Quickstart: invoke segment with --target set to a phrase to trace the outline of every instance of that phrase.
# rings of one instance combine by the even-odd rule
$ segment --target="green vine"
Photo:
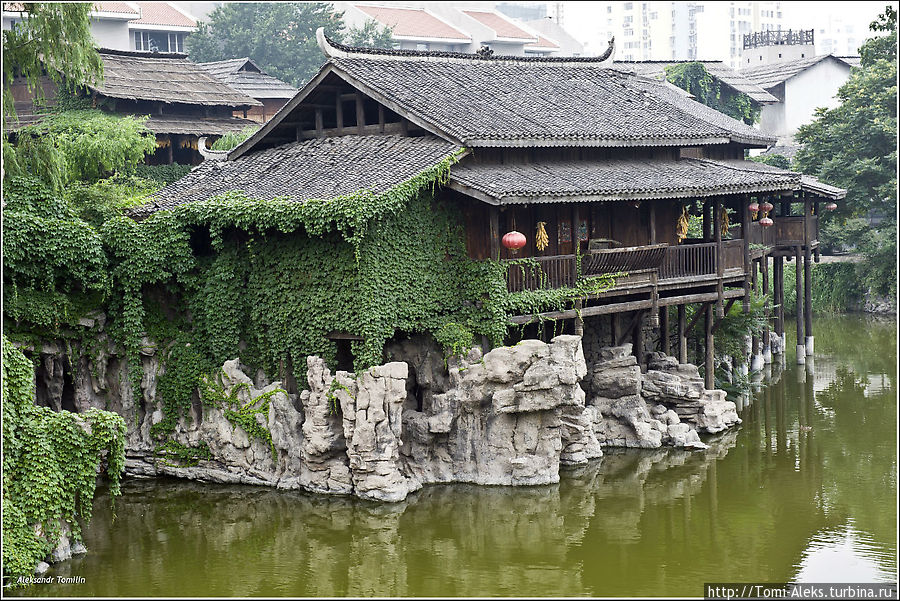
[[[206,442],[202,441],[195,447],[184,445],[173,440],[169,440],[155,448],[154,454],[161,459],[166,466],[178,468],[191,467],[198,465],[200,460],[208,460],[212,459],[212,454]],[[171,463],[172,458],[179,463]]]

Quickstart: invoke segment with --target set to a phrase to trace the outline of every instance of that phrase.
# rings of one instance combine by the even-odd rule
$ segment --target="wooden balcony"
[[[686,287],[690,287],[690,279],[707,284],[717,275],[716,243],[699,243],[674,246],[662,244],[595,251],[582,256],[582,274],[587,277],[616,273],[654,273],[652,280],[661,284],[666,280],[687,280]],[[537,268],[528,265],[512,266],[507,270],[507,289],[511,292],[529,290],[558,288],[572,286],[576,280],[576,255],[556,255],[544,257],[535,257]],[[722,240],[723,271],[733,275],[736,270],[743,274],[743,239]],[[634,278],[626,278],[629,283]]]
[[[777,246],[791,246],[804,244],[804,222],[808,218],[810,229],[810,242],[818,241],[819,231],[818,215],[814,215],[809,217],[798,216],[776,217],[774,227],[768,229],[774,229],[775,239]]]

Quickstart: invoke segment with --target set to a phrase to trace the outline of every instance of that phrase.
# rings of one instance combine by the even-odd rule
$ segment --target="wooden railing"
[[[549,289],[561,288],[574,285],[576,277],[576,260],[575,255],[555,255],[557,256],[533,257],[539,266],[535,267],[528,265],[510,265],[507,270],[507,289],[511,292],[518,292],[526,290]]]
[[[743,269],[743,239],[731,239],[722,241],[724,260],[724,269]]]
[[[659,268],[659,279],[665,279],[712,274],[716,274],[716,264],[715,243],[704,243],[673,246],[667,247],[665,257]]]

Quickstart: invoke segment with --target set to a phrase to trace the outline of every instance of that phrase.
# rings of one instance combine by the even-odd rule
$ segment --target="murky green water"
[[[564,474],[559,486],[512,488],[455,485],[427,487],[399,505],[385,505],[249,487],[201,485],[177,481],[129,481],[117,503],[114,521],[105,495],[96,499],[94,520],[84,533],[89,554],[53,567],[47,575],[84,577],[84,585],[36,585],[18,594],[68,596],[637,596],[654,595],[701,596],[704,581],[749,581],[864,582],[897,580],[896,322],[817,317],[815,365],[797,368],[791,352],[777,382],[757,393],[742,410],[743,426],[714,440],[709,452],[612,451],[589,467]]]

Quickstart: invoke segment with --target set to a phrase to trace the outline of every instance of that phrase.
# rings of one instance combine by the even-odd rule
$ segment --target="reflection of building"
[[[172,3],[160,2],[97,2],[91,16],[91,32],[99,47],[121,50],[132,50],[158,52],[185,52],[185,35],[197,30],[197,24],[195,19]],[[8,4],[4,4],[3,19],[3,29],[8,29],[18,20],[22,18],[22,13],[5,10]]]

